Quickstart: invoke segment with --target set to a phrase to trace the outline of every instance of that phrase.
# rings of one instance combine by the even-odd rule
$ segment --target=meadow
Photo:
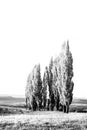
[[[86,130],[87,128],[87,100],[83,99],[74,99],[70,107],[70,112],[67,114],[60,111],[37,111],[33,112],[25,109],[25,100],[24,98],[20,98],[4,97],[0,97],[0,130],[59,130]]]

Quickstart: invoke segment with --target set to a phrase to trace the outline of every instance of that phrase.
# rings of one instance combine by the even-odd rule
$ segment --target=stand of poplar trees
[[[64,112],[68,113],[69,111],[69,107],[72,102],[73,96],[73,90],[74,84],[72,80],[73,74],[73,60],[71,52],[69,48],[69,43],[68,40],[66,44],[65,42],[62,46],[62,50],[59,56],[57,57],[53,60],[53,58],[51,58],[50,62],[48,67],[45,67],[44,76],[43,74],[43,79],[41,79],[40,64],[35,66],[32,71],[29,75],[27,81],[26,89],[25,90],[26,104],[26,108],[27,108],[31,109],[35,111],[36,110],[52,110],[52,111],[56,109],[57,110],[61,110]]]

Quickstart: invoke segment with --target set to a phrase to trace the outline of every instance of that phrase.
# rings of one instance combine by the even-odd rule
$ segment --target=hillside
[[[17,103],[21,104],[19,103],[24,103],[25,102],[25,98],[14,97],[8,96],[0,96],[0,105],[12,105]]]

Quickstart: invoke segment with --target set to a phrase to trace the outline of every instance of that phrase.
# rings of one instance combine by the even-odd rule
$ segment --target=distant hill
[[[18,97],[6,96],[0,96],[0,105],[4,104],[4,105],[8,104],[6,105],[16,104],[25,103],[25,98]],[[72,105],[76,104],[80,105],[78,104],[87,104],[87,99],[74,98],[72,104]]]
[[[26,99],[24,98],[15,97],[9,96],[0,96],[0,100],[17,100],[24,101]]]
[[[77,98],[73,99],[73,100],[72,104],[73,103],[76,104],[74,103],[83,104],[87,104],[87,99],[84,99]]]
[[[3,105],[10,104],[8,105],[12,104],[21,103],[25,102],[25,98],[14,97],[8,96],[0,96],[0,105],[5,104]]]

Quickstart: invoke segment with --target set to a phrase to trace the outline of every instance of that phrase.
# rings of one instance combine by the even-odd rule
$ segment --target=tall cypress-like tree
[[[35,70],[34,77],[34,87],[35,85],[34,89],[34,93],[35,99],[37,103],[38,108],[40,109],[42,104],[42,85],[41,74],[40,69],[40,65],[41,64],[37,65]]]
[[[43,86],[42,90],[43,100],[43,107],[49,109],[49,102],[48,101],[50,97],[48,96],[50,96],[49,93],[49,74],[48,67],[46,67],[45,70],[43,77]]]
[[[32,104],[32,93],[31,86],[32,86],[30,78],[30,73],[27,80],[27,84],[25,90],[26,103],[26,108],[29,108],[29,110],[32,106],[31,102]]]
[[[58,79],[58,73],[56,65],[54,63],[53,70],[53,83],[52,88],[54,96],[55,104],[57,110],[59,110],[59,93],[58,86],[59,88]]]
[[[34,107],[33,103],[34,105],[33,101],[34,93],[34,86],[35,88],[34,83],[34,74],[35,66],[32,71],[29,75],[27,79],[27,84],[25,90],[26,103],[26,107],[30,108],[28,109],[33,109]]]
[[[29,75],[27,81],[27,85],[25,91],[26,101],[26,105],[30,108],[34,110],[35,110],[38,108],[36,107],[41,108],[42,98],[42,83],[40,71],[40,65],[35,65],[32,71]]]
[[[55,103],[54,94],[53,90],[54,90],[53,86],[54,88],[53,83],[53,57],[52,57],[49,63],[49,86],[50,98],[50,102],[51,110],[53,110]]]
[[[36,110],[37,106],[39,108],[41,108],[42,106],[43,103],[43,107],[48,109],[51,107],[51,109],[52,111],[55,105],[58,111],[59,105],[63,106],[63,110],[64,112],[68,112],[69,110],[69,105],[71,104],[73,97],[73,88],[74,84],[72,80],[73,74],[73,61],[72,54],[69,48],[69,44],[68,40],[66,44],[65,42],[62,47],[62,51],[60,55],[53,61],[53,58],[51,58],[49,65],[49,67],[46,67],[45,70],[43,78],[43,82],[42,83],[40,69],[40,65],[36,65],[33,70],[29,75],[27,82],[27,84],[25,92],[26,99],[26,103],[28,107],[34,109],[32,110]]]
[[[49,64],[49,87],[50,91],[49,89],[51,95],[52,92],[52,88],[53,80],[53,71],[52,73],[53,69],[53,57],[52,57]]]
[[[62,47],[62,52],[60,56],[60,68],[59,66],[60,71],[59,69],[60,75],[59,73],[60,77],[60,82],[59,80],[60,84],[60,88],[59,88],[61,92],[60,96],[61,98],[60,97],[61,103],[63,106],[63,108],[64,112],[68,112],[69,110],[69,105],[70,105],[72,101],[73,95],[72,93],[74,84],[72,80],[73,74],[73,62],[72,55],[69,48],[69,44],[67,40],[67,43],[64,43]]]

